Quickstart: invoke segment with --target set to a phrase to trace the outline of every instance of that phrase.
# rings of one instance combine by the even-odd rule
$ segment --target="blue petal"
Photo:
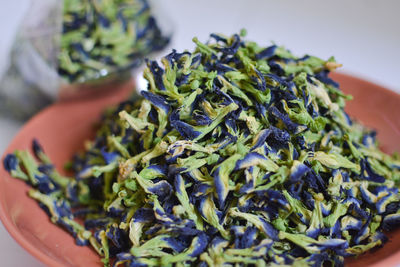
[[[370,215],[363,209],[361,208],[359,203],[357,199],[352,199],[355,201],[357,201],[357,203],[354,203],[349,206],[348,210],[348,214],[350,214],[355,217],[361,219],[365,220],[369,218]]]
[[[193,140],[197,138],[197,137],[201,135],[201,132],[194,130],[193,126],[190,125],[180,120],[179,119],[179,115],[178,111],[174,111],[170,116],[170,122],[171,126],[175,128],[180,134],[183,138],[189,140]]]
[[[342,234],[341,229],[340,220],[337,220],[334,225],[331,229],[330,234],[331,238],[340,238],[338,239],[342,238]]]
[[[249,248],[253,246],[256,241],[258,231],[257,228],[253,227],[248,227],[245,232],[240,242],[240,248]]]
[[[400,213],[394,213],[396,214],[392,214],[386,215],[383,219],[382,224],[382,228],[386,230],[391,230],[399,226],[400,224]]]
[[[330,213],[330,209],[326,208],[325,205],[324,206],[321,202],[320,207],[321,205],[321,209],[323,216],[328,216]]]
[[[260,154],[255,152],[250,152],[242,159],[237,161],[236,163],[235,170],[239,170],[240,169],[258,165],[258,161],[261,160],[266,160],[266,158]]]
[[[378,231],[374,233],[371,237],[371,242],[376,242],[380,240],[382,243],[382,244],[386,242],[387,242],[388,238],[387,237],[384,233]]]
[[[166,176],[168,170],[166,165],[158,165],[154,164],[147,167],[147,169],[149,169],[153,170],[157,172],[161,175]]]
[[[266,74],[265,76],[274,81],[280,85],[284,86],[286,87],[287,85],[285,80],[277,75],[270,73]]]
[[[382,176],[375,173],[372,169],[367,159],[366,160],[362,159],[360,163],[361,167],[361,172],[362,176],[360,176],[366,180],[375,182],[380,183],[384,183],[386,179]],[[365,171],[367,172],[367,176],[364,175]]]
[[[308,263],[309,262],[313,264],[309,266],[315,267],[324,266],[324,262],[328,262],[330,258],[328,254],[325,252],[321,253],[311,254],[307,259]]]
[[[354,197],[349,197],[342,201],[342,204],[348,204],[350,208],[353,204],[353,206],[357,206],[359,209],[362,202],[362,201]]]
[[[220,75],[225,73],[226,72],[233,71],[237,71],[237,69],[233,68],[226,64],[224,64],[220,62],[216,62],[215,65],[215,69],[216,69],[218,74]]]
[[[113,267],[119,266],[123,266],[125,263],[129,262],[135,258],[131,253],[125,252],[121,252],[116,255],[116,259],[114,263]]]
[[[66,201],[62,200],[60,200],[56,201],[58,202],[54,201],[54,212],[60,217],[65,217],[72,218],[72,214],[71,209],[69,205]]]
[[[330,78],[328,76],[329,72],[328,70],[324,70],[319,72],[314,75],[318,80],[324,83],[332,86],[336,88],[339,88],[339,83],[338,83]]]
[[[214,178],[214,184],[217,196],[218,196],[218,203],[220,208],[223,208],[225,203],[225,197],[227,196],[228,192],[228,188],[226,188],[220,176],[220,167],[218,167],[214,172],[213,176]]]
[[[109,164],[113,162],[119,157],[119,153],[117,152],[106,152],[106,150],[104,146],[101,150],[101,154],[103,158],[107,165],[108,164]]]
[[[199,112],[194,112],[193,114],[193,118],[196,122],[196,125],[208,125],[212,123],[212,119],[207,116],[208,115],[197,113]]]
[[[184,186],[184,181],[181,174],[177,174],[175,177],[174,184],[175,190],[177,194],[182,195],[182,193],[181,188],[183,187],[184,189],[185,184]]]
[[[43,153],[43,151],[42,147],[38,141],[37,139],[33,139],[32,144],[32,149],[36,157],[39,157],[37,156],[41,153]]]
[[[227,39],[224,37],[218,34],[213,33],[211,34],[210,35],[211,38],[215,39],[215,41],[220,42],[222,42],[226,44],[227,43]]]
[[[391,200],[392,196],[392,194],[388,194],[387,196],[383,197],[377,201],[376,206],[377,212],[378,214],[382,214],[385,213],[386,209],[386,207],[389,203],[390,202],[394,200]]]
[[[268,115],[267,114],[267,110],[266,106],[260,103],[256,102],[255,105],[256,110],[259,116],[265,118],[263,119],[267,119]]]
[[[153,61],[147,60],[147,65],[152,73],[154,77],[155,83],[158,90],[160,90],[165,91],[165,87],[163,81],[164,70],[160,67],[156,61]]]
[[[220,51],[221,52],[226,55],[232,55],[236,54],[237,51],[241,44],[241,40],[239,35],[237,34],[236,33],[233,37],[234,40],[233,41],[230,47],[224,47],[219,49]],[[214,34],[213,38],[217,37]],[[218,39],[221,40],[223,39]]]
[[[341,231],[355,230],[357,231],[361,229],[362,225],[363,225],[361,220],[358,220],[351,216],[347,216],[349,215],[346,216],[342,218],[342,224],[343,222],[343,218],[349,217],[354,219],[342,227]]]
[[[280,64],[275,61],[277,60],[269,60],[268,63],[269,67],[270,65],[271,72],[273,72],[277,74],[278,75],[283,76],[285,73],[285,71]]]
[[[290,176],[290,179],[293,181],[297,181],[299,180],[306,174],[310,171],[310,168],[304,164],[302,163],[301,163],[296,166],[296,167],[292,172]]]
[[[256,58],[257,60],[264,59],[272,57],[275,53],[275,51],[277,48],[276,44],[271,46],[261,51],[260,53],[256,54]]]
[[[387,205],[386,207],[385,214],[392,214],[397,212],[400,208],[400,202],[396,201],[397,202],[392,202]]]
[[[251,78],[256,84],[257,89],[261,91],[265,91],[267,87],[266,88],[266,83],[265,79],[263,75],[259,70],[255,69],[254,70],[256,74],[257,75],[251,76]]]
[[[89,240],[85,239],[81,239],[78,235],[75,241],[75,244],[79,246],[85,246],[89,245]]]
[[[126,232],[118,227],[113,226],[109,226],[111,227],[106,231],[106,235],[112,242],[115,246],[121,250],[130,248],[129,247],[129,237],[127,236],[127,232]]]
[[[259,216],[259,220],[262,222],[263,226],[263,230],[271,239],[276,241],[279,240],[278,235],[278,231],[268,222],[264,219],[260,217]]]
[[[167,243],[170,247],[171,248],[176,252],[180,253],[181,252],[187,248],[183,242],[180,242],[178,238],[169,237],[165,237],[167,238],[162,239],[167,242]]]
[[[221,96],[225,101],[221,103],[224,105],[228,105],[235,102],[230,95],[226,93],[219,88],[215,86],[214,87],[214,93]]]
[[[154,212],[153,209],[147,208],[139,208],[135,213],[133,217],[134,218],[134,222],[151,222],[155,220]]]
[[[161,109],[167,114],[169,113],[170,107],[166,99],[163,97],[159,95],[156,95],[148,91],[141,91],[142,96],[151,102],[156,107]]]
[[[189,256],[194,257],[196,257],[202,253],[206,248],[208,244],[208,239],[207,235],[203,232],[199,232],[198,236],[197,234],[197,239],[195,244],[195,248],[191,254],[189,254]]]
[[[228,243],[226,242],[228,241],[223,238],[219,236],[216,236],[210,243],[210,247],[217,247],[222,244],[224,243]]]
[[[166,180],[162,180],[154,184],[154,186],[148,188],[148,189],[151,193],[155,194],[161,198],[161,200],[162,200],[168,196],[171,195],[172,191],[172,187]]]
[[[211,186],[203,183],[198,183],[193,186],[193,190],[192,193],[195,198],[205,195],[208,189],[212,187]]]
[[[270,129],[263,129],[257,134],[256,138],[257,138],[255,143],[251,150],[253,150],[263,145],[268,137],[272,132],[272,130]]]
[[[54,169],[54,165],[50,164],[42,164],[38,166],[38,168],[39,172],[43,173],[47,175],[49,175]]]
[[[71,47],[73,51],[74,50],[79,53],[84,60],[86,60],[90,58],[90,56],[88,52],[86,51],[85,50],[82,44],[80,43],[71,43]]]
[[[14,154],[7,154],[3,161],[3,165],[6,171],[10,172],[17,169],[19,162],[17,158]]]
[[[349,247],[347,240],[342,239],[338,239],[337,238],[333,239],[329,239],[325,240],[322,244],[319,244],[320,247],[324,249],[330,249],[334,250],[345,249]]]
[[[165,57],[169,62],[172,65],[174,65],[174,63],[179,61],[183,56],[188,55],[186,56],[191,56],[191,53],[187,51],[186,51],[182,53],[179,53],[175,50],[177,49],[172,49],[172,52],[165,56]]]
[[[99,12],[97,12],[97,17],[99,22],[102,27],[107,28],[110,26],[110,21],[103,15]]]
[[[362,197],[367,203],[371,204],[375,204],[373,198],[372,198],[374,195],[362,186],[360,186],[359,189]]]
[[[50,178],[46,175],[35,175],[35,179],[36,179],[38,183],[37,186],[40,192],[45,194],[49,194],[59,189],[59,187],[54,184]]]
[[[369,228],[370,223],[371,219],[371,217],[370,216],[366,222],[362,227],[357,233],[357,234],[354,239],[354,240],[356,244],[359,244],[368,237],[370,233]]]
[[[288,130],[293,133],[297,133],[300,131],[301,131],[300,125],[297,124],[292,121],[291,120],[288,115],[281,113],[275,106],[271,106],[269,109],[269,111],[273,117],[274,116],[277,119],[281,120],[285,125]]]

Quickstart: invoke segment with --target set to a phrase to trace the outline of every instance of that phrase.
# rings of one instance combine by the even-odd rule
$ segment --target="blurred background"
[[[273,42],[286,47],[299,56],[307,53],[326,59],[333,55],[343,66],[340,71],[360,77],[379,84],[400,93],[400,17],[398,13],[400,9],[400,1],[396,0],[379,1],[375,0],[339,0],[331,1],[309,0],[250,0],[242,1],[220,0],[164,0],[154,2],[157,14],[167,17],[169,26],[172,30],[172,41],[168,48],[175,48],[179,51],[193,48],[192,37],[196,36],[202,41],[206,41],[210,32],[215,32],[227,34],[238,33],[241,28],[246,28],[248,33],[247,38],[266,46]],[[32,3],[36,4],[40,0],[0,1],[0,80],[4,77],[10,65],[10,56],[18,30],[22,22],[26,21],[27,14],[32,11]],[[43,266],[17,245],[1,225],[0,230],[0,256],[2,256],[2,266]],[[22,122],[11,119],[5,114],[0,114],[0,152],[2,153],[10,141],[22,125]],[[12,91],[17,88],[4,87],[0,89]]]

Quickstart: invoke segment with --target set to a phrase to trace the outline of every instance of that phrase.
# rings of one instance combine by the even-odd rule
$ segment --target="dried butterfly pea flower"
[[[246,41],[239,35],[227,36],[212,34],[209,42],[205,44],[194,38],[196,49],[192,52],[178,53],[174,50],[159,62],[148,61],[144,74],[149,83],[148,91],[143,91],[141,99],[129,100],[103,116],[103,122],[96,136],[84,153],[75,157],[71,165],[76,179],[63,177],[56,171],[38,143],[32,145],[39,164],[28,153],[19,151],[4,158],[4,166],[13,176],[30,182],[36,189],[30,193],[49,214],[53,222],[65,228],[77,238],[77,245],[89,244],[101,255],[106,266],[115,258],[114,265],[139,266],[176,266],[253,265],[262,266],[289,265],[322,266],[327,263],[342,265],[345,257],[358,255],[383,244],[387,239],[382,231],[396,227],[400,221],[400,196],[398,190],[400,175],[398,157],[384,154],[377,146],[374,133],[349,118],[343,109],[348,96],[341,92],[337,83],[328,77],[329,72],[339,66],[332,57],[326,61],[312,56],[297,58],[281,46],[260,47],[256,43]],[[84,219],[84,227],[73,220],[76,216]],[[110,22],[104,17],[102,22],[106,27]]]
[[[139,65],[149,53],[162,49],[169,42],[169,37],[163,35],[152,14],[147,0],[121,0],[115,1],[97,0],[93,1],[68,0],[64,2],[63,19],[63,29],[61,37],[58,73],[69,82],[83,82],[95,79],[117,72],[129,69]]]

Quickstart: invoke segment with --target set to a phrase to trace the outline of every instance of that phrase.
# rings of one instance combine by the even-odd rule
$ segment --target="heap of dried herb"
[[[168,37],[163,36],[152,14],[147,0],[64,0],[63,31],[61,37],[61,43],[59,59],[59,73],[70,82],[83,82],[94,79],[138,66],[149,53],[162,49],[168,42]]]
[[[53,222],[63,227],[76,237],[77,244],[84,245],[90,243],[101,256],[106,267],[115,258],[114,265],[139,266],[271,266],[282,264],[321,266],[326,262],[336,266],[343,265],[344,257],[358,255],[383,244],[386,239],[382,231],[391,228],[400,222],[400,198],[399,194],[400,164],[398,157],[386,155],[377,148],[375,133],[352,121],[343,110],[347,96],[340,91],[337,83],[328,77],[328,73],[339,66],[332,58],[326,61],[313,56],[295,57],[286,49],[273,45],[266,48],[244,40],[237,34],[230,37],[214,34],[206,45],[194,38],[197,48],[192,52],[172,52],[161,60],[162,65],[149,60],[143,76],[149,81],[148,91],[142,91],[142,98],[127,101],[106,114],[96,137],[84,153],[75,157],[71,166],[76,176],[69,179],[58,174],[38,143],[33,142],[33,150],[38,162],[27,152],[17,151],[4,159],[4,166],[13,176],[29,182],[34,188],[28,193],[47,211]],[[73,220],[81,216],[85,222],[82,226]]]

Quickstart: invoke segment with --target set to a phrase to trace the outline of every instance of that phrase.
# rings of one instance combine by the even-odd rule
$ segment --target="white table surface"
[[[249,0],[243,1],[235,0],[163,0],[162,7],[173,22],[175,34],[173,46],[179,50],[193,48],[191,40],[193,36],[198,36],[200,40],[206,41],[209,32],[219,32],[227,34],[235,33],[244,27],[248,29],[248,38],[267,45],[272,41],[284,45],[298,55],[308,53],[325,58],[335,55],[337,61],[344,65],[342,70],[381,84],[400,93],[400,51],[400,18],[398,14],[400,7],[400,1],[394,0],[377,1],[371,0],[339,0],[331,1],[309,0]],[[14,0],[0,2],[0,29],[2,37],[0,41],[0,75],[7,55],[12,37],[15,33],[15,27],[12,22],[20,17],[17,6],[29,0]],[[25,266],[36,267],[44,266],[22,249],[8,234],[0,224],[0,246],[1,266]],[[22,124],[8,120],[0,118],[0,153],[4,150]]]

